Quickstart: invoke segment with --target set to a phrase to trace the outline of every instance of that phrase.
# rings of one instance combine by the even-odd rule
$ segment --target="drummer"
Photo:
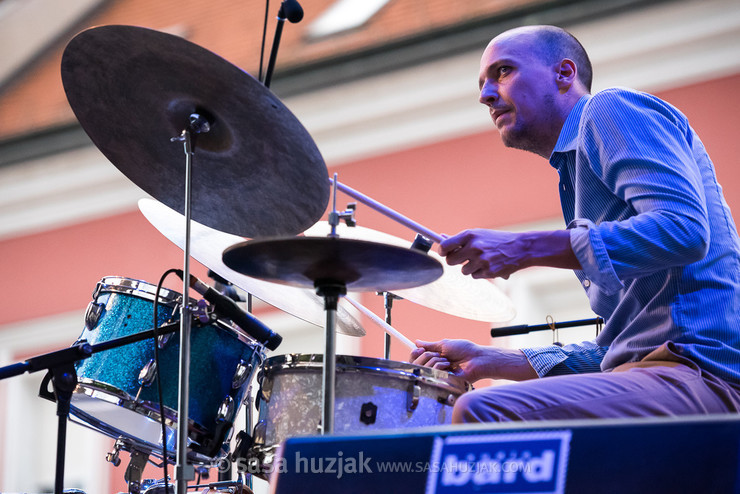
[[[410,360],[417,364],[449,370],[472,382],[488,377],[521,382],[482,388],[463,395],[454,406],[453,423],[557,419],[642,417],[737,412],[740,402],[740,239],[707,153],[683,114],[657,97],[632,90],[612,88],[591,94],[591,63],[582,45],[568,32],[553,26],[527,26],[504,32],[491,41],[482,55],[480,70],[480,102],[487,106],[505,146],[542,155],[561,176],[558,185],[567,228],[562,230],[516,233],[479,229],[467,230],[445,239],[438,248],[450,265],[463,264],[462,272],[476,278],[505,278],[529,266],[545,266],[575,270],[594,311],[606,321],[602,332],[592,342],[516,350],[478,345],[466,340],[418,341]]]

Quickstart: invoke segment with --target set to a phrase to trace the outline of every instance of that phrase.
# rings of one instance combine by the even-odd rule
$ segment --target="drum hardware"
[[[369,425],[373,424],[376,420],[378,406],[371,402],[367,402],[362,404],[360,412],[360,422]]]
[[[548,330],[553,331],[560,328],[578,327],[592,325],[596,325],[597,334],[604,322],[604,319],[600,317],[585,319],[561,322],[557,322],[551,321],[544,324],[534,325],[528,325],[526,324],[492,328],[490,332],[492,337],[498,337],[525,334],[533,331]]]
[[[349,227],[354,227],[358,225],[355,218],[357,203],[349,203],[346,210],[341,212],[334,211],[330,211],[328,221],[330,225],[338,225],[342,220]]]
[[[232,388],[235,389],[240,388],[245,384],[247,380],[252,374],[253,369],[252,364],[241,360],[237,366],[236,370],[232,379]]]
[[[157,368],[155,359],[150,359],[147,363],[141,370],[138,377],[138,383],[142,386],[150,386],[154,381],[156,377]]]
[[[217,420],[222,421],[231,421],[233,425],[234,411],[235,411],[234,400],[231,396],[227,396],[222,403],[219,408],[217,414]]]
[[[120,451],[125,448],[125,444],[123,438],[118,438],[113,446],[113,450],[106,454],[106,461],[114,465],[113,466],[117,467],[121,464],[120,455]]]
[[[414,382],[409,385],[407,399],[407,410],[412,413],[418,406],[421,395],[421,388],[418,382]]]
[[[130,454],[130,460],[124,475],[124,480],[127,481],[129,494],[140,494],[142,485],[141,484],[144,469],[148,461],[149,455],[133,449]]]
[[[385,318],[385,322],[388,326],[392,326],[392,311],[393,301],[396,299],[403,299],[392,293],[388,292],[377,292],[378,295],[382,295],[384,299]],[[384,340],[384,359],[390,359],[391,333],[385,331]]]
[[[93,302],[89,303],[84,317],[85,327],[86,329],[90,330],[97,325],[97,323],[105,308],[105,304]]]
[[[443,404],[450,405],[448,406],[453,406],[457,399],[456,395],[450,394],[445,397],[442,396],[438,397],[438,401]]]

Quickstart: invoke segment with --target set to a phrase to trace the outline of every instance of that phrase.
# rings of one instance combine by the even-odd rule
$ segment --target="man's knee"
[[[452,417],[452,423],[460,424],[465,423],[498,422],[520,420],[511,410],[507,410],[505,405],[501,406],[504,400],[497,400],[495,396],[495,390],[491,388],[481,388],[481,389],[470,391],[461,395],[457,400],[453,408]]]

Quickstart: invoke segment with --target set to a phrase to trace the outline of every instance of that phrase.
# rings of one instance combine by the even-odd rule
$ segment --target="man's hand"
[[[457,339],[445,339],[438,342],[416,341],[418,348],[412,351],[410,359],[411,363],[447,371],[462,378],[471,383],[485,378],[515,380],[519,381],[538,377],[523,353],[518,350],[507,349],[478,345],[467,340]]]
[[[453,265],[463,264],[462,273],[470,275],[474,278],[494,278],[498,277],[506,279],[514,272],[532,266],[546,266],[573,269],[581,269],[580,264],[572,250],[570,243],[570,233],[566,230],[544,231],[516,233],[482,229],[470,229],[445,239],[440,244],[438,250],[441,256],[445,256],[448,264]]]

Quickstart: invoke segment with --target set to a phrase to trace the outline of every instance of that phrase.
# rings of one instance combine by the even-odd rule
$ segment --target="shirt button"
[[[584,287],[588,288],[591,284],[590,280],[586,279],[582,282],[582,283]]]
[[[562,190],[564,191],[566,190],[566,186],[565,184],[561,184]]]

